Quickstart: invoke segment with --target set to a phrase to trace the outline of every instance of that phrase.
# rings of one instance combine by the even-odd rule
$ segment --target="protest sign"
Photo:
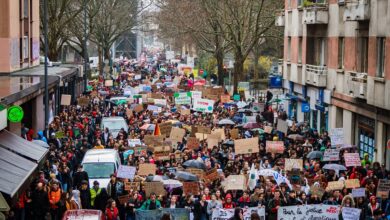
[[[189,220],[190,218],[190,210],[186,208],[173,208],[175,209],[167,208],[163,208],[165,209],[147,210],[136,210],[135,213],[136,219],[149,220],[161,220],[163,215],[166,213],[170,215],[172,220]]]
[[[130,109],[126,109],[126,114],[127,118],[131,118],[133,115],[133,111]]]
[[[256,103],[252,103],[252,107],[254,111],[255,110],[257,112],[263,112],[265,107],[265,103],[258,103],[254,102]]]
[[[195,137],[188,137],[187,142],[187,148],[190,149],[198,149],[200,144],[198,139]]]
[[[159,112],[163,111],[162,110],[162,108],[155,105],[148,105],[147,108],[148,111]]]
[[[245,185],[246,179],[244,175],[231,175],[226,178],[225,179],[222,183],[223,186],[225,191],[230,190],[246,190],[246,183]]]
[[[151,193],[155,193],[157,196],[162,195],[166,195],[166,191],[163,186],[163,183],[161,182],[144,182],[146,198],[147,197],[148,199]]]
[[[230,130],[230,133],[231,139],[237,139],[239,135],[239,130],[237,129],[234,129]]]
[[[219,140],[218,138],[214,138],[211,136],[212,137],[208,137],[207,140],[207,144],[209,149],[211,149],[215,146],[218,146],[219,144]]]
[[[61,105],[69,106],[71,103],[71,97],[72,97],[71,95],[63,94],[61,96]]]
[[[277,121],[277,130],[285,134],[287,134],[288,126],[287,122],[283,120],[279,119]]]
[[[199,183],[197,182],[183,182],[183,191],[186,195],[190,194],[195,195],[199,195],[200,189],[199,187]]]
[[[154,99],[154,103],[156,106],[165,107],[167,104],[167,100],[165,99]]]
[[[292,169],[296,169],[303,170],[303,160],[301,159],[290,159],[286,158],[285,161],[285,171],[291,171]]]
[[[365,189],[366,188],[356,188],[352,189],[352,196],[353,198],[364,197],[366,196]]]
[[[360,183],[358,179],[349,179],[345,180],[345,187],[349,189],[358,188],[360,187]]]
[[[219,174],[216,168],[214,168],[208,171],[204,174],[204,179],[207,180],[205,181],[210,183],[220,178]]]
[[[360,158],[359,153],[344,153],[344,156],[345,164],[347,167],[360,166],[361,166],[361,162]]]
[[[380,198],[385,199],[389,198],[390,186],[390,180],[380,179],[378,183],[377,192],[377,197],[382,197]]]
[[[140,139],[128,139],[128,144],[130,147],[134,147],[138,145],[141,145],[142,144]]]
[[[55,133],[55,138],[56,138],[60,139],[65,137],[65,132],[61,131],[59,131]]]
[[[199,140],[202,141],[208,139],[208,135],[210,134],[199,133],[195,133],[195,137]]]
[[[332,128],[334,129],[330,129],[329,136],[331,140],[331,144],[332,146],[339,145],[343,145],[344,143],[344,132],[343,128]]]
[[[121,165],[120,165],[117,171],[117,177],[121,178],[130,179],[134,179],[134,176],[136,171],[136,167]]]
[[[105,80],[105,85],[106,87],[110,87],[113,86],[113,80]]]
[[[175,102],[176,105],[190,105],[191,103],[191,93],[183,92],[185,93],[176,93],[174,94]]]
[[[279,220],[304,219],[323,219],[325,215],[325,218],[331,220],[337,220],[339,219],[340,207],[335,205],[326,205],[321,204],[317,205],[307,205],[301,206],[303,205],[291,206],[283,206],[279,208],[277,214],[277,219]]]
[[[264,126],[264,132],[268,134],[271,134],[273,129],[273,127],[269,126]]]
[[[140,182],[125,182],[124,188],[126,191],[130,191],[130,190],[134,191],[138,191],[140,188]]]
[[[203,179],[204,174],[204,170],[195,168],[187,168],[185,171],[195,175],[199,178],[197,179]]]
[[[238,155],[240,154],[257,153],[259,152],[259,147],[258,142],[259,140],[256,136],[255,138],[241,139],[234,140],[235,153]]]
[[[183,115],[190,115],[191,114],[191,110],[189,109],[183,109],[179,112]]]
[[[193,100],[196,99],[201,99],[202,97],[202,91],[191,91],[191,96]]]
[[[216,208],[218,209],[214,209],[212,213],[212,220],[228,220],[233,218],[234,216],[234,209],[226,209]],[[255,212],[259,215],[260,219],[261,220],[265,220],[265,210],[264,208],[254,207],[249,207],[251,208],[247,208],[243,209],[243,219],[246,220],[250,220],[251,218],[251,214]]]
[[[172,127],[172,123],[170,122],[166,122],[164,123],[160,123],[159,126],[161,135],[165,137],[169,136],[171,132]]]
[[[138,175],[143,176],[148,176],[150,174],[155,175],[156,173],[156,165],[154,164],[148,164],[144,163],[146,164],[139,164],[139,166]]]
[[[154,151],[154,158],[159,161],[163,161],[171,159],[170,158],[170,151]]]
[[[147,147],[135,147],[134,150],[134,156],[146,156],[147,152]]]
[[[220,99],[221,103],[229,103],[230,101],[230,95],[221,95]]]
[[[218,140],[224,140],[226,139],[225,132],[223,128],[219,128],[221,129],[215,129],[211,131],[211,134],[214,135],[214,134],[217,136],[214,136],[220,139]],[[209,137],[211,137],[210,135]]]
[[[214,100],[206,99],[194,99],[193,104],[193,109],[196,111],[207,113],[212,113],[213,111],[215,101]]]
[[[130,197],[129,195],[121,195],[123,196],[118,196],[118,199],[119,203],[123,205],[123,204],[127,203]]]
[[[211,133],[211,129],[209,127],[203,126],[198,126],[196,127],[197,129],[198,134],[199,133],[210,134]]]
[[[155,102],[153,103],[157,105],[158,102],[160,104],[158,105],[166,106],[167,103],[162,94],[158,93],[154,93],[156,92],[152,93],[151,94],[151,98],[153,98]],[[156,89],[155,86],[152,86],[152,90],[155,91],[157,91],[157,87]]]
[[[326,188],[326,191],[338,190],[342,190],[344,187],[344,181],[331,181],[329,182],[328,183],[328,184]]]
[[[310,194],[312,195],[316,195],[320,198],[322,198],[323,194],[324,196],[325,191],[322,187],[313,185],[310,188]]]
[[[326,161],[339,161],[340,159],[340,149],[326,149],[324,153],[323,159],[321,160]]]
[[[164,137],[162,136],[149,135],[145,135],[144,139],[144,143],[149,146],[159,146],[163,145]]]
[[[77,99],[77,101],[78,105],[83,106],[88,106],[89,102],[90,102],[89,98],[85,97],[81,97]]]
[[[139,105],[138,105],[134,107],[134,111],[138,113],[144,110],[143,105],[141,104]]]
[[[184,137],[186,133],[185,129],[178,128],[176,127],[172,127],[170,135],[170,140],[173,142],[181,142],[183,141],[183,137]]]
[[[355,220],[360,219],[361,209],[355,208],[346,207],[342,207],[342,214],[343,220]]]
[[[266,152],[277,153],[283,153],[284,151],[284,142],[282,141],[266,141]]]

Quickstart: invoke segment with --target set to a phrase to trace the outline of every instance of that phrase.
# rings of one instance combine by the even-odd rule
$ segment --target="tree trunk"
[[[218,85],[220,85],[222,86],[224,82],[223,83],[224,79],[224,69],[223,62],[224,54],[222,50],[218,50],[215,57],[217,61],[218,80]]]
[[[254,53],[254,79],[256,82],[259,78],[259,63],[258,61],[260,56],[256,53]]]
[[[102,66],[103,62],[102,51],[102,47],[100,46],[98,46],[98,70],[100,75],[102,75]]]
[[[241,57],[240,55],[235,57],[234,71],[233,76],[233,92],[234,94],[238,94],[238,82],[239,78],[243,73],[244,60],[242,56]]]

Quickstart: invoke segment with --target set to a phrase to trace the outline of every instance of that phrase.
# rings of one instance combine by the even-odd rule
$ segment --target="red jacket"
[[[119,212],[118,214],[118,210],[116,206],[112,211],[110,208],[106,208],[106,214],[107,220],[117,220]]]

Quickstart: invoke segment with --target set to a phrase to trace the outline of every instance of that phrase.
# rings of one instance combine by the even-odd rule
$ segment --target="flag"
[[[160,124],[156,123],[154,133],[155,136],[160,136],[161,134],[160,130],[159,125]]]
[[[256,185],[258,178],[258,171],[255,169],[254,164],[253,162],[251,168],[249,175],[249,178],[248,185],[251,191],[252,190],[256,187]]]

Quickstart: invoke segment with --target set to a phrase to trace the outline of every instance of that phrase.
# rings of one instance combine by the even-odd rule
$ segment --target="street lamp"
[[[87,0],[85,0],[83,1],[84,19],[84,40],[83,44],[84,50],[84,73],[83,77],[84,79],[84,91],[87,91],[87,75],[88,61],[87,44],[87,40],[88,36],[87,35]]]
[[[47,0],[44,0],[44,19],[43,23],[44,29],[44,79],[45,99],[44,97],[45,105],[45,129],[46,137],[48,137],[48,133],[49,131],[48,127],[49,119],[49,103],[48,84],[48,9]]]

